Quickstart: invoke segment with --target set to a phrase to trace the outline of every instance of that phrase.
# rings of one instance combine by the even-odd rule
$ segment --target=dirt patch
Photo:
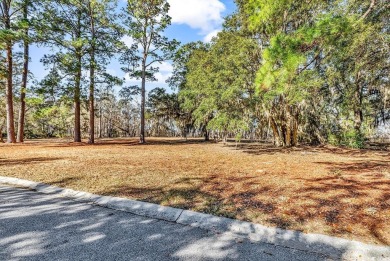
[[[139,145],[137,139],[101,140],[95,145],[65,143],[59,140],[29,141],[22,145],[0,144],[0,175],[16,177],[53,184],[59,186],[100,194],[125,197],[250,221],[266,225],[315,233],[322,233],[372,243],[390,245],[390,151],[354,150],[330,147],[302,147],[291,149],[278,149],[266,144],[250,143],[229,146],[198,140],[160,139],[149,139],[148,145]]]

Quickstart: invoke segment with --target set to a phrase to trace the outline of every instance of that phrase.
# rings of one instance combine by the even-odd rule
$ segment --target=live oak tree
[[[285,0],[273,1],[257,0],[245,1],[237,0],[238,12],[226,20],[224,31],[205,49],[195,49],[188,52],[190,44],[185,46],[177,53],[184,57],[175,59],[173,75],[170,80],[171,85],[178,87],[183,107],[190,111],[198,126],[206,126],[209,130],[221,132],[242,132],[246,130],[261,129],[268,125],[277,146],[296,146],[300,140],[318,144],[327,141],[344,145],[359,147],[363,146],[364,136],[370,126],[378,125],[379,120],[385,122],[389,117],[389,84],[387,75],[389,70],[388,47],[389,41],[385,34],[389,29],[386,19],[386,1],[301,1]],[[245,44],[251,42],[250,50],[258,50],[257,52],[245,52]],[[251,71],[244,71],[250,68],[245,62],[252,66]],[[262,136],[268,137],[268,129]],[[247,53],[247,58],[239,57]],[[250,83],[245,85],[243,79]]]
[[[185,88],[186,82],[186,77],[189,71],[188,63],[194,51],[202,49],[206,50],[208,45],[200,41],[192,42],[182,45],[175,53],[172,59],[173,63],[173,69],[172,74],[167,81],[167,82],[172,89],[176,91],[180,91],[181,89]]]
[[[239,1],[240,7],[248,16],[248,26],[252,31],[259,32],[266,45],[263,54],[263,59],[257,79],[257,86],[264,100],[273,129],[276,143],[286,146],[296,145],[298,138],[298,125],[303,121],[312,123],[302,125],[301,130],[304,134],[315,133],[317,137],[309,137],[319,142],[321,136],[330,138],[335,132],[346,145],[361,147],[363,139],[364,108],[370,108],[368,99],[370,90],[377,90],[380,97],[385,91],[383,86],[388,86],[387,76],[389,60],[385,58],[388,39],[380,36],[386,30],[384,26],[385,1],[336,1],[332,2],[316,1],[272,1],[254,0],[249,2]],[[353,118],[352,127],[347,123]],[[306,128],[314,126],[315,131]]]
[[[168,78],[167,82],[172,90],[177,91],[177,100],[179,104],[179,116],[177,120],[182,132],[182,136],[186,138],[190,131],[196,129],[195,122],[195,118],[193,117],[193,113],[196,108],[196,106],[188,104],[185,107],[185,99],[188,98],[180,94],[186,88],[187,80],[187,76],[189,72],[188,62],[190,61],[192,55],[198,50],[202,49],[207,50],[207,45],[200,41],[197,42],[192,42],[182,45],[176,52],[172,60],[173,62],[173,68],[172,75]]]
[[[245,133],[254,132],[254,123],[259,121],[257,113],[258,101],[254,86],[254,80],[260,61],[260,48],[256,39],[242,28],[242,19],[238,13],[225,19],[223,30],[214,38],[210,44],[194,43],[187,44],[179,50],[178,55],[184,57],[174,59],[174,73],[170,80],[171,85],[178,86],[182,107],[191,112],[197,126],[207,132],[212,131],[226,141],[227,135],[233,135],[238,139]]]
[[[128,65],[124,70],[132,78],[141,79],[141,96],[140,143],[145,143],[145,114],[146,92],[146,81],[156,81],[154,75],[158,70],[157,64],[171,59],[178,44],[177,40],[170,40],[162,34],[166,28],[170,25],[171,19],[168,14],[169,8],[169,3],[165,0],[128,0],[126,9],[123,14],[125,18],[126,35],[135,41],[132,46],[122,57],[121,62]]]
[[[239,1],[240,8],[247,14],[247,26],[252,32],[257,32],[261,41],[263,50],[262,55],[262,62],[257,79],[257,88],[264,104],[262,104],[264,115],[268,118],[269,124],[272,130],[275,144],[279,146],[295,146],[298,142],[298,129],[300,121],[300,116],[305,96],[307,93],[306,89],[298,84],[292,84],[296,71],[296,66],[304,62],[304,57],[297,55],[290,55],[289,44],[294,45],[293,41],[284,44],[281,35],[289,35],[294,32],[301,26],[307,23],[311,23],[320,10],[323,3],[322,1],[293,1],[289,0],[271,1],[254,0],[249,2]],[[276,59],[272,58],[279,55],[287,57]],[[272,49],[275,44],[282,44],[282,46]]]
[[[210,83],[211,81],[211,72],[209,62],[209,50],[210,46],[207,44],[200,43],[190,46],[185,46],[187,53],[188,57],[184,67],[180,70],[185,73],[185,79],[179,80],[179,98],[181,102],[181,107],[185,110],[191,112],[192,116],[194,120],[193,124],[201,130],[206,140],[209,140],[209,134],[207,126],[213,115],[212,104],[210,104],[204,99],[216,97],[210,92],[213,91]],[[179,71],[174,73],[174,77],[180,77]],[[181,65],[176,63],[182,61],[179,60],[174,64],[174,68]]]
[[[194,51],[187,64],[188,70],[185,84],[181,89],[179,93],[183,99],[185,108],[190,109],[194,106],[193,116],[196,120],[195,122],[199,127],[204,126],[208,130],[218,131],[221,136],[226,139],[228,133],[232,133],[237,137],[241,136],[244,131],[248,131],[254,116],[256,96],[253,81],[258,67],[260,50],[255,40],[241,36],[237,32],[222,31],[212,42],[210,47],[202,50]]]

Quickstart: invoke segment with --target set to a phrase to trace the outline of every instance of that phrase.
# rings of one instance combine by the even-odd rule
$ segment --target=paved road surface
[[[105,260],[154,260],[158,261],[169,260],[302,260],[332,260],[322,255],[268,244],[258,243],[252,243],[248,240],[240,240],[228,234],[216,234],[197,228],[138,216],[124,212],[113,210],[23,189],[0,185],[0,260]]]

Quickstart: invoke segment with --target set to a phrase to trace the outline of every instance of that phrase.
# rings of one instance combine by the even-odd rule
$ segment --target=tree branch
[[[371,1],[370,5],[368,9],[361,18],[361,20],[364,20],[369,14],[373,9],[376,3],[376,0],[371,0]]]

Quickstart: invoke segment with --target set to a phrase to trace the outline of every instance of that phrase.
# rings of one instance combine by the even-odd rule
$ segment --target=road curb
[[[220,233],[228,233],[238,238],[251,240],[253,242],[267,243],[305,251],[319,253],[331,258],[340,259],[340,255],[345,260],[390,260],[390,247],[372,245],[350,240],[318,234],[307,234],[297,231],[268,227],[258,224],[221,217],[175,208],[149,203],[122,198],[106,196],[101,196],[86,192],[77,191],[70,189],[65,189],[41,183],[15,178],[0,176],[0,184],[8,184],[31,189],[44,194],[51,194],[97,205],[142,216],[158,219],[199,228]]]

